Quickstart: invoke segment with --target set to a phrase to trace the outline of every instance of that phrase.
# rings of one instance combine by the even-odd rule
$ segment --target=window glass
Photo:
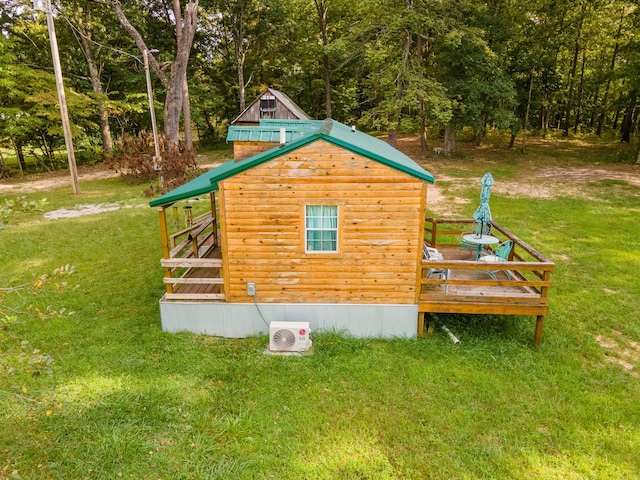
[[[270,95],[265,95],[260,98],[260,118],[275,118],[276,106],[276,100],[274,96]]]
[[[338,212],[337,206],[322,206],[306,206],[305,213],[306,252],[337,252],[338,224]]]

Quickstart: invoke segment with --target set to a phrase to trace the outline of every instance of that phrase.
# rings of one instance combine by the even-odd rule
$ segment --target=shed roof
[[[293,116],[302,120],[307,120],[311,119],[292,99],[282,92],[272,88],[268,88],[263,92],[231,122],[232,125],[239,121],[264,95],[269,94],[273,95]]]
[[[404,172],[412,176],[430,183],[434,183],[434,177],[409,157],[385,142],[359,131],[353,130],[349,127],[331,119],[327,119],[323,121],[313,121],[305,126],[300,127],[307,132],[298,138],[282,146],[278,146],[247,158],[239,162],[231,160],[185,184],[151,201],[150,206],[160,206],[170,204],[187,198],[217,190],[219,182],[258,165],[288,153],[320,139],[341,147]],[[279,121],[271,121],[272,126],[277,126]]]
[[[262,119],[259,126],[229,126],[226,142],[247,141],[273,143],[280,143],[280,132],[281,128],[285,128],[286,142],[288,143],[298,139],[322,126],[323,121],[315,120],[302,121],[290,120],[268,120]]]

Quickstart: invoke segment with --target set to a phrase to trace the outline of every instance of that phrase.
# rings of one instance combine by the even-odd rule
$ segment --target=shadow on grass
[[[520,344],[531,344],[535,322],[535,318],[527,316],[499,315],[478,315],[455,314],[450,315],[442,314],[429,314],[425,320],[427,331],[445,335],[442,329],[443,325],[450,329],[461,342],[470,342],[474,343],[486,341],[514,342]]]

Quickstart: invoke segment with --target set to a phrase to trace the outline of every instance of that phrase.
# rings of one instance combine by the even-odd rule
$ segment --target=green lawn
[[[436,316],[434,333],[417,340],[361,340],[328,333],[314,335],[314,355],[305,357],[264,356],[267,337],[238,340],[161,332],[157,301],[163,293],[158,217],[140,191],[115,179],[81,183],[82,195],[74,199],[70,187],[27,196],[28,201],[48,197],[47,211],[83,203],[117,202],[132,207],[95,215],[51,221],[42,219],[42,212],[14,213],[0,234],[0,288],[26,285],[22,290],[0,294],[0,392],[0,479],[271,479],[621,479],[640,478],[640,241],[640,187],[604,179],[583,186],[586,200],[569,196],[541,199],[491,195],[492,213],[501,223],[557,263],[541,348],[532,347],[533,317]],[[585,145],[565,142],[559,159],[533,150],[520,161],[509,161],[502,149],[487,149],[452,160],[438,160],[437,173],[471,177],[492,170],[497,183],[543,165],[586,164]],[[54,277],[40,289],[31,291],[39,276],[71,264],[76,273]],[[479,191],[465,190],[470,203],[462,208],[472,214]],[[454,346],[440,328],[446,324],[462,341]]]

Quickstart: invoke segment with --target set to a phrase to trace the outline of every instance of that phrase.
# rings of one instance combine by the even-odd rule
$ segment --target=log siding
[[[225,216],[221,219],[222,237],[226,239],[225,277],[227,302],[251,302],[254,298],[247,296],[247,282],[256,282],[257,301],[302,303],[309,302],[378,304],[412,304],[416,298],[416,279],[419,275],[418,257],[421,246],[422,230],[421,223],[427,184],[419,179],[326,142],[319,140],[288,154],[252,168],[220,183],[220,195],[225,206]],[[304,205],[335,205],[339,207],[339,247],[337,253],[305,252],[304,235]]]

